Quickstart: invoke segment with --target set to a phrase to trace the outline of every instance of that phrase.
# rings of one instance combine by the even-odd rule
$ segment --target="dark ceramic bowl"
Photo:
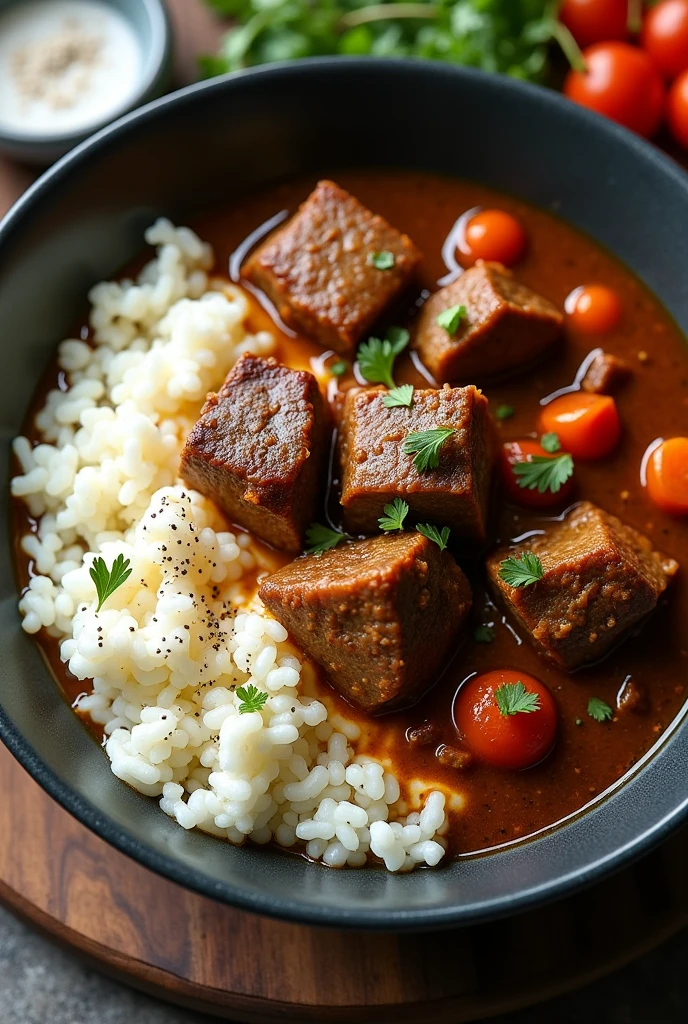
[[[42,370],[72,325],[91,283],[115,274],[141,247],[142,231],[157,214],[184,219],[197,208],[287,175],[347,165],[410,166],[477,179],[555,211],[608,247],[645,280],[684,328],[688,330],[688,232],[676,228],[688,222],[688,177],[654,148],[549,91],[440,64],[336,59],[270,67],[192,87],[124,118],[64,158],[22,198],[0,228],[0,316],[3,368],[0,378],[3,479],[9,479],[10,438],[18,432]],[[160,812],[155,802],[133,792],[112,775],[103,754],[63,700],[34,642],[19,628],[6,499],[1,546],[0,734],[21,763],[54,798],[103,838],[148,867],[194,890],[249,910],[312,923],[369,928],[427,928],[459,924],[515,912],[598,879],[656,843],[684,818],[687,806],[688,726],[682,717],[619,786],[561,827],[486,856],[459,860],[440,869],[394,877],[381,870],[328,870],[274,850],[233,847],[199,832],[186,832]]]

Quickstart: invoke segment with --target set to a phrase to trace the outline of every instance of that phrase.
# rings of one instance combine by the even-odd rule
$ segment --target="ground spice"
[[[54,110],[71,107],[78,102],[84,90],[88,88],[92,70],[102,53],[104,37],[85,31],[75,19],[67,19],[62,27],[39,41],[22,46],[14,51],[11,58],[11,70],[19,94],[28,100],[41,100]]]

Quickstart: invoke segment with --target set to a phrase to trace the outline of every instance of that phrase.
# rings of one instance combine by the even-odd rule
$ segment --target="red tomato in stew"
[[[657,67],[667,78],[672,79],[688,68],[688,0],[663,0],[658,4],[650,9],[645,17],[641,39],[642,46],[652,59]]]
[[[541,493],[536,489],[531,489],[519,486],[518,477],[514,472],[514,466],[520,463],[532,461],[533,456],[555,458],[563,452],[547,453],[537,441],[531,438],[503,443],[501,454],[502,477],[508,497],[519,505],[529,508],[537,509],[550,508],[559,504],[570,496],[574,486],[573,477],[565,482],[557,493],[546,491]]]
[[[688,515],[688,437],[677,437],[665,440],[654,449],[648,461],[646,470],[648,491],[653,502],[664,511],[673,515]]]
[[[586,47],[594,43],[613,40],[626,40],[629,34],[628,27],[628,0],[563,0],[559,9],[559,19],[569,30],[580,47]]]
[[[530,675],[513,670],[504,669],[489,672],[469,680],[460,688],[455,699],[454,720],[459,730],[476,757],[496,767],[515,770],[528,768],[542,761],[551,750],[555,742],[557,727],[557,709],[553,696],[545,684]],[[528,695],[535,695],[529,699],[505,701],[504,687],[513,687],[520,683]],[[502,695],[501,706],[498,697],[498,690]],[[529,710],[515,710],[519,705]],[[510,697],[516,696],[512,688]],[[505,706],[513,710],[505,712]]]
[[[569,71],[564,84],[564,93],[575,102],[606,116],[645,137],[653,135],[661,123],[664,104],[664,87],[662,77],[650,58],[643,50],[622,42],[607,42],[590,46],[583,54],[586,64],[586,71]]]
[[[621,302],[616,292],[607,286],[596,284],[591,284],[577,289],[567,298],[565,306],[571,325],[582,333],[594,335],[612,332],[618,325],[623,313]]]
[[[499,262],[507,266],[515,264],[524,255],[527,245],[527,237],[524,227],[516,217],[502,210],[496,209],[487,209],[481,211],[471,218],[465,229],[464,236],[465,247],[469,256],[473,261],[480,259]]]
[[[544,407],[540,416],[540,427],[543,433],[552,432],[557,434],[563,449],[576,458],[592,460],[606,456],[616,447],[621,435],[621,423],[614,399],[610,396],[577,391],[560,396]]]
[[[683,146],[688,149],[688,71],[684,71],[675,81],[669,91],[667,102],[667,120],[671,131],[675,139]]]

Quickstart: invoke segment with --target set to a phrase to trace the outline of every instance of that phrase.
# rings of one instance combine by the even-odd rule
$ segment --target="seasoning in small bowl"
[[[109,121],[160,92],[166,75],[170,51],[168,22],[159,0],[31,0],[0,4],[0,147],[11,155],[38,162],[54,158]]]

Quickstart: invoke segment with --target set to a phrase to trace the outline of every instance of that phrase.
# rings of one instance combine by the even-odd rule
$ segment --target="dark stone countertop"
[[[209,1018],[155,1001],[98,974],[36,934],[0,907],[0,1024],[199,1024]],[[581,990],[541,1005],[493,1019],[493,1024],[684,1024],[688,1018],[688,930],[626,968]]]

